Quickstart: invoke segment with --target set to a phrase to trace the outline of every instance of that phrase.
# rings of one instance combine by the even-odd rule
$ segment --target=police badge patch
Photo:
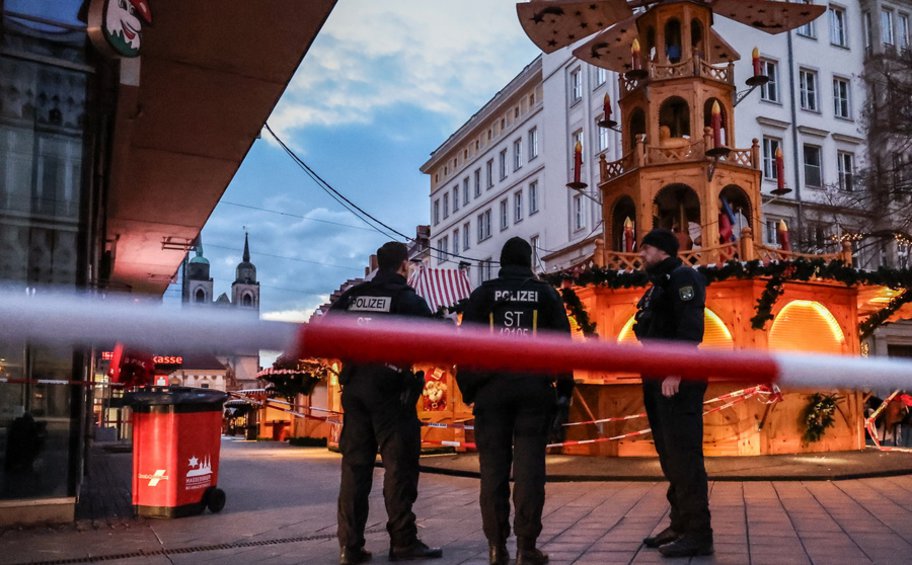
[[[681,301],[689,301],[694,298],[695,294],[693,286],[684,286],[679,289],[679,294]]]

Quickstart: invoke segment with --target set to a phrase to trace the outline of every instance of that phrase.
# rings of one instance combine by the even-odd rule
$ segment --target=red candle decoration
[[[784,166],[783,154],[781,148],[782,147],[777,147],[775,155],[776,164],[777,180],[777,190],[783,190],[785,185]]]
[[[753,73],[755,77],[762,75],[761,64],[759,50],[756,46],[752,52]]]
[[[634,227],[632,220],[627,216],[624,222],[624,249],[626,253],[632,253],[635,240]]]
[[[784,251],[791,251],[791,248],[789,236],[789,231],[787,225],[783,218],[777,226],[777,233],[781,249]]]
[[[722,146],[721,131],[722,118],[721,113],[721,108],[718,102],[714,100],[711,112],[711,123],[713,139],[713,146],[717,148]]]
[[[632,65],[632,69],[637,70],[641,69],[641,62],[640,60],[641,50],[639,42],[637,38],[635,38],[632,43],[631,49]]]
[[[603,107],[604,119],[606,122],[610,120],[611,116],[611,101],[608,93],[605,93],[603,101]]]
[[[580,183],[581,176],[582,156],[582,146],[581,141],[577,140],[574,150],[574,183]]]

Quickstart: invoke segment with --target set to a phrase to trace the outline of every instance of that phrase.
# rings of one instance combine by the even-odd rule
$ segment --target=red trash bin
[[[225,505],[225,493],[217,487],[222,416],[222,407],[228,395],[220,391],[182,387],[153,387],[125,394],[125,403],[133,408],[133,458],[132,503],[137,514],[144,517],[171,518],[199,514],[207,507],[214,512],[219,512]]]

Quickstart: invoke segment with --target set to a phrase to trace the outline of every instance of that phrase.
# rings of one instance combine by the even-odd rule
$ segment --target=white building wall
[[[813,38],[793,31],[772,36],[717,15],[714,28],[742,55],[734,68],[739,92],[746,90],[745,81],[752,74],[751,53],[758,46],[762,59],[777,64],[777,100],[762,100],[760,88],[748,94],[735,110],[735,146],[749,148],[754,137],[762,142],[765,137],[780,140],[784,155],[786,184],[793,192],[774,200],[769,192],[777,186],[774,179],[763,180],[763,226],[759,226],[758,239],[771,244],[766,223],[785,219],[793,232],[822,224],[828,235],[837,230],[832,214],[815,205],[845,198],[834,188],[839,186],[837,155],[841,152],[853,155],[855,171],[865,168],[867,153],[862,112],[865,104],[866,88],[860,77],[864,70],[865,42],[862,8],[872,11],[872,42],[880,42],[879,14],[883,2],[850,0],[825,4],[845,11],[845,46],[835,44],[831,35],[831,15],[829,11],[815,21]],[[473,246],[463,254],[475,259],[491,258],[496,262],[501,245],[511,236],[538,236],[540,256],[571,247],[557,262],[540,266],[540,270],[556,270],[592,251],[591,239],[601,233],[601,209],[595,201],[565,188],[572,175],[573,132],[583,130],[583,175],[589,196],[598,199],[598,155],[604,153],[609,163],[622,157],[620,133],[609,131],[604,148],[599,145],[600,128],[594,123],[601,116],[604,93],[611,96],[614,118],[619,119],[617,74],[608,71],[604,84],[597,79],[599,70],[572,57],[572,46],[541,57],[540,85],[543,101],[527,121],[540,129],[541,156],[531,169],[527,163],[519,173],[509,172],[504,182],[495,181],[495,187],[470,208],[433,226],[433,203],[445,190],[452,191],[458,177],[469,175],[475,166],[483,169],[486,159],[494,159],[496,169],[499,150],[510,149],[510,142],[526,124],[516,124],[466,164],[460,164],[456,173],[437,185],[431,179],[432,246],[445,234],[450,241],[454,225],[471,221]],[[498,214],[499,199],[537,179],[543,196],[541,213],[500,231]],[[816,110],[801,108],[799,86],[801,69],[816,73]],[[808,186],[805,167],[804,145],[819,147],[821,176],[820,186]],[[849,114],[846,119],[835,115],[833,77],[846,80],[849,85]],[[475,244],[475,216],[486,208],[492,211],[492,237],[481,244]],[[458,138],[473,135],[471,120],[437,151],[446,151],[451,166],[456,155],[452,148],[461,146]],[[515,102],[502,92],[484,107],[488,116],[500,116]],[[899,1],[888,4],[895,12],[894,26],[899,27],[899,15],[908,13],[911,2]],[[572,100],[572,75],[579,70],[581,83],[581,100]],[[581,198],[584,222],[579,229],[575,226],[574,198]],[[876,267],[877,253],[862,253],[860,266]],[[423,169],[446,161],[436,153]],[[840,221],[850,230],[858,219],[842,217]],[[477,282],[477,268],[473,262],[473,281]]]

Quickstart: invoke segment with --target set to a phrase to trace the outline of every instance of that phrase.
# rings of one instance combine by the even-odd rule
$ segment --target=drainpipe
[[[803,209],[800,185],[800,165],[801,161],[799,160],[797,111],[796,98],[800,93],[795,87],[795,70],[793,46],[792,31],[787,31],[787,38],[790,96],[791,101],[790,108],[792,127],[793,154],[795,198],[797,205],[797,218],[796,222],[798,241],[800,243],[803,236]]]

